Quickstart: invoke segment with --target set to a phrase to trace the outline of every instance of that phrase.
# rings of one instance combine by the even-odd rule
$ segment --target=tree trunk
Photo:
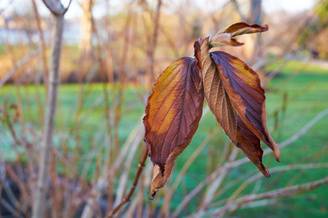
[[[262,18],[262,0],[251,0],[251,21],[252,23],[261,24]]]
[[[87,57],[92,55],[92,24],[93,26],[92,18],[92,14],[93,0],[84,0],[82,7],[83,11],[83,15],[81,19],[81,26],[80,33],[81,37],[79,45],[79,49],[81,53],[81,57]]]
[[[62,44],[62,39],[64,20],[64,13],[62,14],[56,14],[54,17],[55,21],[54,38],[51,49],[50,71],[48,83],[48,90],[46,107],[45,126],[44,130],[40,157],[39,164],[39,170],[37,186],[36,194],[36,198],[34,199],[33,212],[33,217],[36,218],[43,217],[44,210],[47,206],[46,201],[46,196],[48,179],[48,175],[50,163],[51,151],[53,144],[53,139],[54,125],[57,103],[57,97],[59,82],[60,84],[59,67]]]
[[[155,17],[154,18],[154,30],[151,44],[149,53],[150,65],[150,87],[153,82],[154,82],[156,78],[154,74],[155,56],[155,50],[157,45],[158,33],[160,22],[159,24],[161,5],[162,7],[162,0],[158,0]]]
[[[261,25],[262,19],[262,0],[251,0],[251,13],[250,20],[253,25],[253,23]],[[261,46],[261,34],[256,34],[256,36],[254,37],[252,37],[252,45],[251,43],[252,49],[252,56],[257,56]]]

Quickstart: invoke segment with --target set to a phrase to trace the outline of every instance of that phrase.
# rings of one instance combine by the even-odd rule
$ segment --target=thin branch
[[[122,200],[124,193],[128,179],[129,171],[130,171],[133,159],[138,147],[139,147],[141,141],[142,141],[144,134],[144,128],[145,127],[141,126],[142,127],[137,129],[138,131],[137,137],[135,137],[134,142],[129,148],[130,152],[125,161],[123,171],[122,169],[123,172],[119,180],[119,184],[117,190],[116,199],[114,203],[114,207],[119,204]]]
[[[2,87],[15,72],[22,66],[28,62],[33,58],[39,54],[41,50],[42,49],[38,48],[37,49],[17,62],[15,65],[6,75],[0,82],[0,87]]]
[[[295,134],[290,138],[281,143],[279,143],[279,147],[280,149],[287,146],[288,145],[292,143],[300,138],[315,124],[323,118],[328,115],[328,108],[320,113],[308,123],[297,133]]]
[[[21,180],[19,176],[20,175],[16,173],[12,167],[8,165],[7,167],[6,165],[6,171],[8,175],[18,187],[21,193],[21,194],[20,198],[27,199],[28,197],[28,193],[27,189],[25,185]]]
[[[70,1],[67,7],[68,8],[64,8],[60,0],[55,0],[57,1],[51,0],[42,0],[45,5],[51,12],[54,16],[64,16],[68,9],[71,3],[71,0]]]
[[[185,174],[191,165],[194,161],[213,138],[215,135],[219,135],[218,134],[221,130],[219,127],[217,130],[212,133],[202,142],[188,159],[181,170],[180,171],[178,176],[174,181],[172,184],[172,186],[165,195],[163,205],[164,211],[165,209],[167,213],[168,212],[169,206],[169,204],[172,198],[174,193],[180,184]]]
[[[162,4],[162,0],[158,0],[155,17],[154,20],[154,29],[151,46],[150,47],[149,55],[150,63],[150,67],[151,81],[152,83],[155,79],[154,71],[155,59],[154,57],[158,39],[158,33],[160,22],[159,24],[160,16],[160,12]]]
[[[137,126],[137,127],[132,130],[122,146],[121,146],[119,154],[118,153],[114,163],[113,164],[113,168],[114,172],[117,172],[123,164],[123,162],[127,155],[129,150],[133,144],[138,134],[144,134],[144,132],[141,132],[141,129],[145,129],[144,128],[142,121],[140,121],[140,122]]]
[[[308,183],[301,185],[296,185],[283,188],[259,194],[258,195],[254,194],[247,195],[239,198],[232,202],[234,203],[229,206],[229,208],[224,208],[216,210],[213,214],[213,216],[216,216],[221,215],[228,211],[232,208],[237,209],[246,203],[247,204],[251,202],[264,199],[279,198],[291,196],[299,194],[305,192],[310,191],[324,184],[328,183],[328,177],[326,177],[326,178]]]
[[[117,205],[112,211],[108,213],[106,217],[113,217],[114,214],[118,212],[121,207],[129,201],[133,194],[138,184],[138,181],[145,165],[145,161],[147,160],[148,154],[148,149],[146,149],[140,162],[139,161],[138,170],[132,186],[129,192],[123,199],[120,204]]]
[[[42,55],[43,78],[43,82],[46,88],[46,92],[48,88],[47,80],[48,82],[48,71],[47,60],[46,49],[46,45],[42,28],[42,24],[41,23],[42,21],[36,4],[35,0],[32,0],[33,10],[34,10],[37,26],[39,33],[41,43]]]
[[[243,21],[247,23],[249,23],[248,19],[246,18],[240,9],[239,4],[237,1],[238,0],[232,0],[230,1],[234,4],[235,8],[242,20]]]
[[[208,187],[205,195],[199,208],[200,208],[196,216],[198,217],[202,217],[205,212],[208,208],[214,197],[216,192],[222,185],[227,176],[229,175],[231,168],[226,168],[225,170],[221,171],[220,175],[216,178],[214,182]],[[233,150],[232,151],[229,156],[229,162],[233,162],[237,156],[240,150],[236,147],[234,146]],[[230,143],[226,146],[232,146],[232,143]]]
[[[279,167],[274,168],[270,169],[270,174],[284,171],[295,170],[316,169],[314,168],[328,168],[328,163],[320,163],[316,164],[310,163],[312,164],[298,164],[290,165]],[[255,175],[246,180],[242,185],[240,185],[238,189],[233,193],[229,199],[230,199],[230,201],[234,200],[249,184],[259,179],[263,178],[263,174],[261,173],[259,173]]]
[[[232,168],[237,167],[246,163],[250,162],[250,160],[246,157],[245,157],[230,163],[227,163],[223,166],[218,168],[213,172],[205,178],[205,180],[201,183],[187,195],[181,203],[173,214],[173,217],[177,217],[185,206],[203,189],[206,185],[210,183],[226,168]],[[281,149],[289,145],[293,142],[300,138],[315,124],[324,117],[328,115],[328,109],[327,109],[320,113],[309,122],[297,133],[277,146]],[[270,149],[265,149],[262,155],[266,155],[273,151]]]
[[[52,12],[51,6],[47,0],[42,0],[46,7]]]
[[[72,2],[72,0],[70,0],[68,6],[65,8],[64,13],[65,14],[69,8]]]
[[[12,216],[19,218],[23,218],[23,216],[19,214],[19,213],[16,208],[15,208],[3,198],[0,199],[0,204],[12,214],[10,215],[14,215]]]

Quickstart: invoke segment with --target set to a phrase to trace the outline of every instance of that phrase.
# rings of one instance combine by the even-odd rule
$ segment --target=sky
[[[315,0],[264,0],[263,3],[263,8],[266,12],[271,13],[282,9],[290,13],[296,13],[312,8],[315,2]]]
[[[315,0],[263,0],[263,7],[264,11],[270,14],[280,10],[283,10],[290,13],[297,13],[309,9],[314,6]],[[0,12],[10,4],[9,8],[4,11],[6,12],[10,12],[10,10],[25,10],[19,7],[23,1],[27,0],[0,0]],[[77,1],[81,2],[84,0],[73,0],[70,10],[69,9],[66,15],[65,15],[68,19],[76,17],[80,17],[83,13],[81,7],[77,3]],[[220,6],[220,4],[224,4],[226,1],[222,0],[216,1],[216,5],[213,7],[211,4],[203,4],[204,0],[192,0],[189,2],[193,2],[197,5],[204,10],[208,10],[212,12],[214,10]],[[94,8],[93,13],[96,18],[101,16],[105,13],[103,4],[99,4]],[[111,11],[120,10],[120,2],[123,0],[110,0],[111,4]],[[39,6],[40,13],[43,15],[48,15],[49,13],[43,4],[41,0],[35,0]],[[70,1],[68,0],[62,0],[62,2],[65,6]],[[210,2],[212,1],[204,1],[206,2]]]

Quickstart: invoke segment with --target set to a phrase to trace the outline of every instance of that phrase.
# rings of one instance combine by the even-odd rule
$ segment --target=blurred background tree
[[[93,29],[93,19],[92,12],[93,4],[93,0],[84,0],[82,4],[81,5],[83,12],[83,16],[81,17],[80,26],[81,26],[80,31],[80,35],[79,50],[81,54],[82,57],[92,57],[93,55],[92,37]]]
[[[307,49],[311,51],[312,57],[320,59],[326,59],[327,61],[328,55],[328,50],[327,46],[324,46],[324,40],[328,37],[327,32],[328,34],[328,1],[322,1],[321,6],[316,8],[314,11],[313,16],[310,21],[309,21],[305,27],[305,29],[301,34],[298,42],[300,46],[304,49]]]

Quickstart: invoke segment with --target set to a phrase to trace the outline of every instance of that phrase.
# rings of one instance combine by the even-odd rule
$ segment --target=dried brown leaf
[[[265,25],[261,26],[257,24],[250,25],[246,23],[242,22],[240,22],[228,26],[218,31],[217,34],[224,33],[231,33],[233,38],[234,37],[240,35],[254,33],[263,32],[268,30],[268,25]]]
[[[266,123],[265,93],[260,84],[259,76],[241,60],[224,52],[209,52],[210,48],[218,46],[229,45],[235,46],[242,45],[234,37],[239,35],[267,31],[269,26],[250,25],[243,23],[236,23],[221,30],[209,41],[209,37],[198,39],[194,45],[196,59],[188,58],[182,58],[176,61],[161,74],[153,88],[153,93],[148,99],[144,121],[145,129],[145,141],[148,147],[149,155],[154,165],[154,171],[150,194],[154,197],[159,188],[164,186],[172,170],[176,159],[189,144],[198,126],[201,117],[204,95],[213,114],[227,135],[231,138],[232,142],[238,146],[266,177],[271,176],[262,163],[263,152],[260,146],[260,139],[275,152],[276,159],[279,160],[280,151],[270,135]]]
[[[238,23],[236,23],[228,26],[220,30],[211,38],[210,43],[210,47],[219,47],[227,45],[236,46],[240,46],[244,44],[237,41],[234,37],[245,34],[255,33],[259,32],[263,32],[268,30],[268,25],[265,25],[261,26],[256,24],[250,25],[246,23],[242,22]]]
[[[202,82],[197,65],[197,60],[190,58],[181,58],[175,62],[170,66],[161,74],[153,88],[153,93],[148,99],[146,110],[146,115],[144,118],[144,124],[146,129],[145,136],[145,141],[147,144],[150,158],[155,166],[154,171],[151,194],[154,196],[157,190],[165,185],[174,165],[176,159],[189,144],[198,126],[201,117],[204,95]]]
[[[266,119],[265,93],[260,84],[260,80],[258,74],[250,68],[241,60],[227,53],[218,51],[211,53],[211,58],[215,63],[217,68],[220,73],[219,75],[224,85],[226,93],[228,94],[235,109],[244,123],[255,135],[272,149],[275,153],[276,159],[279,160],[280,153],[276,144],[273,140],[267,128]]]
[[[212,112],[218,122],[226,133],[236,145],[240,148],[265,176],[269,176],[268,172],[262,164],[262,150],[260,146],[260,139],[275,151],[276,160],[279,160],[280,153],[278,148],[269,133],[266,123],[265,96],[264,91],[261,87],[259,78],[257,74],[243,62],[237,58],[224,52],[209,52],[209,37],[195,41],[195,56],[199,62],[198,66],[201,70],[203,78],[205,97]]]

